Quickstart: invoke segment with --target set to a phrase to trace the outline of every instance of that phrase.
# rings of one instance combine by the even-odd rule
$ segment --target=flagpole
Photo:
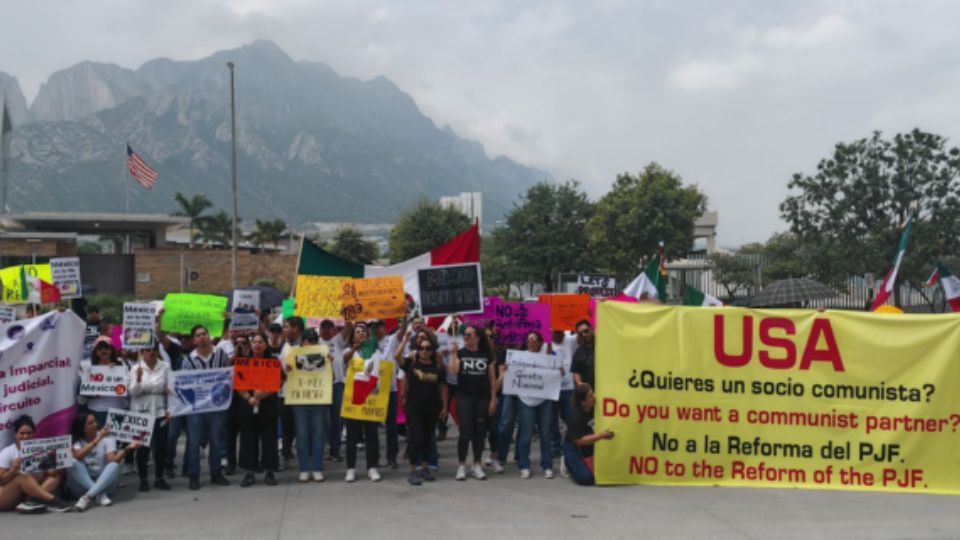
[[[232,185],[232,207],[233,211],[232,232],[232,248],[231,252],[232,260],[232,270],[231,277],[232,289],[237,289],[237,261],[238,223],[237,184],[236,130],[235,96],[234,85],[234,64],[232,61],[227,63],[230,73],[230,99],[231,121],[231,145]]]
[[[127,155],[124,164],[125,173],[124,177],[125,189],[125,213],[129,215],[130,209],[130,174],[129,169],[126,164],[127,163],[126,159],[129,159],[129,155]],[[130,254],[130,237],[128,232],[125,238],[125,254]],[[129,148],[129,142],[127,142],[127,148]]]

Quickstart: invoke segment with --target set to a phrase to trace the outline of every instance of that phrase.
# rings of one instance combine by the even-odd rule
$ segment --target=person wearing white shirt
[[[136,451],[136,461],[140,484],[139,491],[144,492],[150,491],[150,484],[147,479],[148,475],[148,463],[151,450],[156,464],[154,487],[165,491],[171,489],[163,477],[163,468],[162,464],[166,463],[166,452],[170,417],[167,411],[167,386],[169,370],[169,364],[159,359],[159,342],[155,342],[152,348],[141,350],[141,359],[130,372],[128,387],[131,401],[130,406],[131,411],[151,416],[155,419],[150,447],[143,447]]]
[[[551,424],[554,406],[555,402],[547,399],[533,398],[520,395],[519,400],[517,441],[516,446],[517,461],[520,469],[521,478],[530,478],[530,456],[534,422],[540,436],[540,465],[545,478],[550,479],[554,478],[553,467],[553,458],[550,446],[551,442]],[[540,353],[543,349],[544,342],[542,337],[537,331],[527,333],[527,352]]]
[[[561,390],[559,400],[554,408],[551,426],[552,432],[551,450],[556,457],[562,454],[562,435],[560,429],[560,420],[562,419],[565,427],[569,421],[573,405],[572,396],[575,384],[571,369],[573,353],[577,345],[577,338],[574,334],[554,330],[552,334],[552,343],[548,344],[548,351],[558,357],[563,371],[563,376],[561,380]]]
[[[389,468],[394,469],[398,467],[397,458],[399,451],[399,431],[397,422],[398,408],[398,387],[399,369],[394,368],[391,383],[391,389],[385,426],[386,450],[387,464]],[[398,336],[399,332],[387,335],[384,321],[375,321],[372,326],[373,330],[378,341],[378,349],[383,358],[393,359],[400,340]]]
[[[340,361],[347,344],[346,340],[352,332],[353,324],[348,321],[339,333],[334,323],[331,319],[325,319],[321,322],[319,331],[320,343],[326,344],[336,360],[333,364],[333,393],[330,411],[329,431],[327,436],[330,458],[336,462],[342,461],[341,452],[342,431],[343,427],[340,415],[344,391],[344,364]]]
[[[13,422],[14,442],[0,451],[0,511],[15,509],[21,513],[40,513],[50,509],[56,511],[69,511],[72,505],[62,501],[56,494],[61,481],[59,471],[51,470],[36,474],[21,472],[22,456],[20,446],[22,442],[34,438],[36,427],[30,416],[22,415]]]
[[[108,494],[115,490],[120,473],[120,464],[128,453],[140,448],[142,443],[136,442],[118,451],[116,440],[109,436],[109,429],[105,427],[101,429],[94,415],[90,413],[79,413],[74,420],[72,430],[74,463],[68,470],[68,485],[72,493],[82,494],[73,507],[76,511],[83,512],[95,499],[100,506],[110,506],[112,502]]]

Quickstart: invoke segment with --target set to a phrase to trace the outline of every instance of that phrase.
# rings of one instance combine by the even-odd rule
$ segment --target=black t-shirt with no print
[[[582,381],[588,384],[596,391],[595,380],[595,350],[594,346],[579,345],[575,351],[571,366],[571,372],[579,375]]]
[[[594,423],[593,408],[589,411],[585,411],[576,403],[574,403],[571,411],[571,415],[567,425],[566,441],[576,444],[575,441],[583,437],[594,433]],[[589,457],[593,455],[593,444],[584,446],[578,446],[583,457]]]

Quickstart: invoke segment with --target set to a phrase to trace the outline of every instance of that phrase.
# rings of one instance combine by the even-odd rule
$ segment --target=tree
[[[393,264],[422,254],[448,242],[471,226],[470,218],[457,209],[443,207],[438,203],[422,197],[417,203],[401,212],[389,237],[390,260]]]
[[[210,216],[205,217],[200,226],[200,237],[207,243],[219,242],[223,248],[230,248],[232,245],[233,226],[232,219],[225,211],[222,210],[217,213]],[[238,217],[238,226],[241,220]]]
[[[553,292],[555,276],[564,271],[589,271],[595,269],[595,262],[588,249],[587,224],[593,214],[594,207],[576,181],[569,181],[563,184],[539,183],[528,189],[505,217],[505,224],[493,231],[491,246],[492,255],[490,262],[494,271],[492,276],[512,282],[537,282],[542,284],[548,292]],[[485,266],[485,282],[489,276]]]
[[[743,256],[737,253],[726,253],[716,252],[709,257],[712,266],[715,281],[725,288],[727,298],[735,298],[737,291],[743,289],[750,291],[756,284],[756,268],[749,257]]]
[[[362,233],[357,229],[353,227],[345,227],[338,230],[329,249],[330,252],[351,261],[361,264],[373,264],[379,255],[379,248],[377,244],[364,238]]]
[[[837,284],[851,276],[870,272],[882,277],[891,266],[903,226],[912,212],[916,211],[917,216],[900,274],[901,278],[915,281],[925,278],[933,258],[958,253],[960,241],[960,148],[948,148],[944,137],[915,129],[909,133],[895,135],[891,141],[883,139],[880,132],[874,132],[871,137],[836,145],[832,156],[820,161],[813,175],[795,174],[787,186],[793,191],[780,206],[781,215],[808,253],[816,276],[825,282]]]
[[[628,279],[636,275],[643,261],[655,254],[660,240],[665,243],[667,254],[685,254],[693,245],[694,222],[706,209],[707,198],[695,185],[684,186],[679,176],[655,163],[651,163],[638,175],[623,174],[618,176],[611,190],[598,201],[595,212],[587,227],[591,251],[596,254],[602,267]]]
[[[262,249],[267,242],[272,243],[276,250],[279,241],[288,227],[283,219],[269,220],[265,220],[255,219],[255,230],[248,235],[248,241]]]
[[[180,209],[172,214],[175,216],[189,218],[189,247],[193,248],[195,236],[195,231],[200,228],[205,217],[201,215],[208,209],[212,208],[213,204],[204,193],[199,193],[188,199],[181,193],[177,192],[174,199]]]

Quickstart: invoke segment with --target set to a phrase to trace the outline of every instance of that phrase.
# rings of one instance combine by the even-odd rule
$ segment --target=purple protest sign
[[[550,305],[535,303],[499,303],[494,306],[496,328],[498,332],[498,343],[508,345],[521,345],[525,343],[527,334],[532,331],[538,332],[547,344],[551,338]]]
[[[490,322],[496,320],[496,306],[503,304],[501,298],[496,297],[484,297],[484,311],[480,314],[467,314],[461,317],[465,324],[472,325],[482,328],[486,328]]]

